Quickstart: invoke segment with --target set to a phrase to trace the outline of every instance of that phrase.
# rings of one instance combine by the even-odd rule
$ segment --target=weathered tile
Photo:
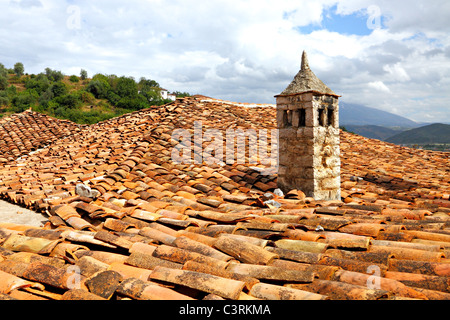
[[[121,283],[117,290],[118,293],[135,299],[142,300],[193,300],[193,298],[179,293],[171,289],[163,287],[156,284],[148,281],[144,281],[136,278],[128,278],[121,282]]]
[[[51,252],[54,248],[61,240],[50,240],[42,238],[30,237],[24,236],[17,234],[10,234],[3,243],[1,247],[14,251],[20,251],[36,253],[47,254]]]
[[[76,281],[76,277],[74,277],[75,272],[68,269],[69,267],[60,268],[50,265],[39,262],[33,262],[28,265],[23,275],[24,278],[29,280],[46,284],[56,288],[63,289],[70,289],[74,285],[74,281]],[[81,278],[79,281],[81,282]]]
[[[304,290],[324,295],[333,300],[372,300],[387,299],[389,296],[389,292],[385,290],[380,290],[367,288],[367,286],[362,286],[335,281],[315,279],[312,283],[308,284],[289,284],[287,287],[297,289]]]
[[[43,290],[44,288],[45,287],[41,284],[36,282],[31,282],[20,278],[11,274],[4,272],[5,271],[0,271],[0,293],[3,294],[7,294],[14,290],[15,290],[19,288],[32,287]]]
[[[61,300],[104,300],[106,299],[94,293],[81,289],[70,289],[72,290],[68,290],[62,295]]]
[[[159,280],[185,286],[202,291],[215,294],[230,299],[237,299],[245,286],[245,283],[241,281],[216,276],[209,274],[186,270],[173,269],[162,267],[155,268],[150,276],[151,279]]]
[[[372,275],[350,271],[342,270],[335,273],[333,280],[356,285],[365,286],[369,283],[371,286],[380,288],[381,290],[385,290],[393,293],[396,295],[403,297],[421,299],[427,299],[425,295],[409,287],[398,281],[393,279],[389,279]]]
[[[297,289],[290,288],[271,284],[264,283],[260,283],[254,285],[249,293],[250,295],[260,299],[271,300],[325,300],[329,298],[324,295],[319,294]]]
[[[97,273],[85,281],[85,283],[88,288],[90,292],[105,299],[110,299],[115,292],[123,278],[120,274],[111,270],[107,270]]]
[[[21,278],[25,275],[51,287],[57,286],[59,294],[39,287],[14,290],[6,295],[20,299],[97,299],[87,286],[80,290],[72,290],[64,284],[66,267],[77,267],[83,280],[92,277],[92,290],[107,298],[158,299],[189,299],[196,297],[247,299],[321,298],[340,299],[365,299],[380,298],[407,299],[446,299],[450,248],[450,180],[448,176],[448,154],[401,147],[340,131],[341,181],[341,201],[317,201],[305,195],[302,190],[293,190],[281,196],[276,190],[277,174],[263,175],[261,164],[249,165],[250,160],[260,161],[260,156],[238,153],[245,163],[207,164],[173,164],[170,151],[179,143],[172,138],[173,128],[184,128],[193,135],[194,121],[202,121],[202,134],[206,137],[208,129],[271,129],[276,127],[275,108],[269,106],[248,108],[241,104],[198,96],[178,100],[165,106],[138,111],[94,125],[72,129],[72,124],[30,112],[0,120],[0,197],[46,214],[50,222],[40,229],[0,223],[0,269]],[[232,279],[244,283],[245,292],[229,294],[195,281],[218,278],[223,291]],[[148,281],[148,274],[160,267],[176,271],[158,273],[172,281],[170,289]],[[76,184],[80,181],[101,193],[97,198],[81,197],[76,194]],[[322,281],[293,284],[295,276],[313,275]],[[40,143],[49,144],[42,152],[27,154]],[[198,158],[208,142],[192,146]],[[367,281],[379,282],[380,290],[367,289]],[[67,128],[62,139],[57,140],[56,128]],[[125,280],[108,281],[108,275],[120,274]],[[191,289],[173,278],[178,274],[190,284]],[[378,266],[379,276],[366,271]],[[41,135],[29,136],[30,128]],[[242,142],[236,141],[235,153]],[[264,282],[277,281],[278,286]],[[252,273],[262,280],[249,277]]]

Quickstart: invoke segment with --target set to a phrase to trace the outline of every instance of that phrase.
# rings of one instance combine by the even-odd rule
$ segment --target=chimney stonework
[[[277,114],[277,127],[279,131],[278,153],[279,157],[278,168],[278,187],[285,192],[295,189],[303,191],[308,197],[312,197],[317,200],[340,200],[340,152],[339,129],[339,115],[338,96],[313,74],[309,67],[306,53],[303,51],[301,69],[292,82],[282,93],[276,96]]]

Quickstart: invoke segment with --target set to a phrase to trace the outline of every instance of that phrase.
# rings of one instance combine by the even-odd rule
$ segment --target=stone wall
[[[277,125],[279,132],[279,155],[278,186],[285,192],[294,189],[302,190],[308,196],[318,199],[340,199],[340,163],[338,101],[337,97],[309,92],[290,96],[277,96]]]

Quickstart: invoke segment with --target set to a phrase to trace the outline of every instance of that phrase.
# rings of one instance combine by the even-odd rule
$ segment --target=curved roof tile
[[[49,216],[44,228],[0,223],[0,273],[13,284],[0,291],[1,299],[292,299],[448,299],[450,272],[450,203],[449,154],[405,148],[341,131],[341,201],[315,201],[296,189],[283,196],[276,192],[276,174],[263,174],[264,166],[246,150],[242,155],[243,162],[203,163],[174,163],[170,155],[177,142],[171,137],[175,129],[184,129],[193,136],[195,123],[200,121],[203,135],[209,129],[216,129],[223,134],[229,129],[254,130],[275,128],[275,108],[270,106],[246,108],[234,103],[198,96],[178,100],[170,104],[139,111],[83,128],[50,143],[46,149],[29,155],[26,159],[8,159],[0,168],[0,196],[8,201],[24,205]],[[81,270],[79,288],[67,287],[67,277],[75,266]],[[80,196],[75,186],[83,182],[91,191]],[[16,148],[15,140],[22,135],[8,135],[7,145]],[[204,151],[211,141],[199,141],[196,151]],[[40,132],[39,115],[33,115],[35,132]],[[20,133],[26,137],[33,137],[32,133]]]

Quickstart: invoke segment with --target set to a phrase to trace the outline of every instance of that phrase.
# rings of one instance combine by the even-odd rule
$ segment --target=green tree
[[[46,75],[42,73],[41,73],[34,77],[31,77],[25,81],[25,88],[28,89],[35,89],[39,95],[40,95],[46,91],[47,91],[50,86],[50,82]]]
[[[49,89],[48,89],[40,95],[39,100],[39,104],[43,105],[44,107],[48,107],[49,102],[54,98],[54,96],[53,92]]]
[[[139,82],[138,85],[138,89],[141,90],[144,88],[158,88],[160,87],[159,83],[154,80],[148,79],[144,78],[146,77],[141,77]]]
[[[53,82],[61,81],[64,77],[63,73],[60,71],[53,70],[49,68],[46,68],[45,70],[45,74],[50,81],[55,81]]]
[[[7,106],[9,103],[9,99],[7,91],[0,91],[0,106]]]
[[[133,98],[137,97],[138,93],[138,90],[137,85],[135,81],[132,77],[127,77],[123,76],[118,79],[117,83],[116,94],[123,98],[127,97],[129,98]]]
[[[58,97],[54,98],[54,101],[60,105],[60,106],[71,109],[74,109],[81,104],[82,100],[81,102],[80,95],[77,93],[70,93],[68,94],[62,95]]]
[[[187,97],[192,96],[187,92],[181,92],[177,91],[173,93],[177,96],[175,97]]]
[[[8,86],[8,81],[6,77],[1,75],[0,76],[0,90],[5,90]]]
[[[90,92],[91,93],[96,97],[94,98],[101,99],[106,98],[108,93],[109,85],[107,82],[100,80],[91,80],[88,85],[86,89],[86,91]]]
[[[17,94],[17,87],[15,85],[11,85],[5,90],[10,98],[11,98]]]
[[[49,89],[50,89],[54,96],[55,97],[61,96],[67,94],[68,90],[66,86],[63,82],[56,82],[52,84]]]
[[[113,74],[105,76],[105,78],[108,82],[111,88],[111,89],[115,91],[117,89],[117,85],[119,78],[117,75]]]
[[[23,92],[18,93],[17,95],[12,98],[11,103],[13,107],[13,111],[16,112],[22,112],[27,109],[35,105],[38,101],[39,96],[38,95],[34,89],[30,89],[32,90],[27,90]]]
[[[121,97],[112,90],[109,90],[107,94],[107,98],[109,102],[113,105],[117,105],[118,103],[121,99]]]
[[[142,77],[139,82],[138,84],[139,94],[146,98],[147,101],[153,104],[160,104],[161,100],[160,89],[159,84],[154,80],[149,80]]]
[[[138,110],[143,109],[148,107],[148,103],[144,97],[140,95],[136,95],[135,97],[124,97],[120,99],[116,106],[119,108],[135,110]]]
[[[46,68],[45,69],[45,75],[48,76],[46,77],[50,79],[52,75],[52,69],[48,67]]]
[[[24,67],[23,63],[19,62],[17,62],[14,66],[14,70],[15,74],[19,77],[23,75],[24,73]]]
[[[83,80],[87,79],[88,75],[87,71],[83,69],[81,69],[80,74],[80,78]]]
[[[0,77],[3,76],[3,77],[7,77],[8,73],[8,71],[3,64],[0,63]]]
[[[109,80],[111,76],[103,75],[105,74],[97,73],[99,74],[95,74],[92,78],[92,80],[97,80],[105,82],[109,85]]]
[[[145,96],[146,101],[154,105],[157,105],[162,104],[162,98],[160,92],[157,88],[143,88],[140,92],[140,96],[141,94],[144,98]]]
[[[8,97],[6,97],[0,96],[0,106],[8,106],[9,102],[9,101]]]

